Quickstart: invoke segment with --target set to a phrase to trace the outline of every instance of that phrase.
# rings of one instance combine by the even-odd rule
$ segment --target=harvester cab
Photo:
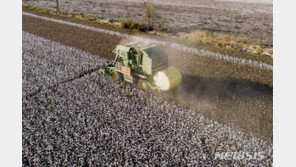
[[[177,68],[173,67],[168,67],[168,57],[167,53],[158,46],[146,43],[137,43],[125,44],[117,45],[113,52],[115,55],[115,59],[111,62],[107,62],[105,66],[99,70],[103,75],[110,75],[116,80],[123,80],[133,84],[137,84],[140,88],[145,89],[156,89],[164,91],[167,91],[177,86],[181,82],[182,78],[181,74]]]

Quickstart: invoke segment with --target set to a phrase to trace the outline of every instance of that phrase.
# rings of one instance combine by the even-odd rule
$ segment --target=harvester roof
[[[144,52],[148,54],[147,55],[151,58],[163,57],[167,57],[167,53],[159,47],[157,46],[153,46],[148,48],[143,49]]]
[[[147,54],[150,58],[153,58],[161,56],[167,56],[167,53],[159,47],[154,44],[143,42],[132,42],[134,43],[123,44],[119,45],[120,49],[124,51],[129,51],[131,47],[132,48],[133,48],[141,50]]]
[[[148,48],[155,46],[157,46],[151,43],[143,42],[131,42],[126,44],[122,44],[120,45],[124,46],[128,48],[132,48],[133,46],[133,48],[142,49],[142,50]]]

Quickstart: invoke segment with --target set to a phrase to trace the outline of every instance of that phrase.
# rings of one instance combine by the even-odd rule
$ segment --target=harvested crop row
[[[167,46],[172,48],[176,48],[183,51],[196,54],[202,56],[208,57],[219,60],[223,60],[227,62],[231,62],[237,64],[247,65],[247,66],[265,69],[269,70],[273,70],[273,68],[271,65],[260,62],[244,59],[239,58],[221,54],[216,52],[212,52],[207,50],[200,49],[188,47],[180,44],[163,41],[156,40],[154,39],[144,38],[137,36],[131,36],[127,34],[111,31],[104,29],[96,28],[91,26],[87,26],[79,24],[77,24],[65,21],[46,17],[36,15],[29,13],[23,13],[24,15],[48,21],[66,25],[69,26],[73,26],[81,28],[87,30],[96,31],[100,33],[104,33],[109,35],[116,36],[123,38],[133,38],[137,40],[158,44],[157,45]]]
[[[115,82],[110,78],[102,77],[96,71],[82,77],[63,83],[52,89],[45,89],[30,98],[23,98],[23,132],[22,136],[23,152],[23,166],[51,166],[96,165],[133,166],[146,164],[163,166],[168,165],[184,166],[186,164],[193,164],[217,166],[249,166],[253,165],[272,166],[272,145],[265,141],[248,135],[224,125],[209,120],[191,110],[186,110],[153,95],[149,94],[122,82]],[[73,68],[66,68],[64,72],[71,73],[75,66],[85,61],[89,61],[88,57],[92,56],[75,49],[61,45],[27,33],[23,33],[23,50],[27,50],[30,42],[36,47],[46,52],[52,51],[52,55],[46,54],[41,57],[58,57],[70,52],[73,57],[80,55],[78,59],[72,59]],[[227,160],[215,159],[216,155],[225,152],[241,152],[253,155],[259,153],[263,157],[257,157]],[[56,59],[46,59],[51,66],[58,68],[59,64],[53,63]],[[31,48],[31,56],[38,56],[40,52]],[[38,64],[30,64],[32,69],[38,68]],[[97,58],[96,62],[100,64],[102,59]],[[46,72],[39,76],[47,75]],[[54,79],[54,75],[48,75]],[[28,59],[23,60],[26,64]],[[52,48],[60,48],[55,50]]]

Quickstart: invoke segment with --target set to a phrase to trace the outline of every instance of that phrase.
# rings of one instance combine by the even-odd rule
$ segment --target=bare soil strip
[[[175,43],[173,43],[162,41],[134,36],[122,33],[94,27],[79,24],[65,21],[47,17],[35,15],[30,13],[23,12],[23,15],[25,15],[49,21],[63,24],[77,27],[85,29],[99,32],[124,38],[133,38],[140,41],[145,41],[154,43],[160,45],[169,47],[196,54],[200,56],[204,56],[216,59],[230,62],[249,66],[254,67],[271,70],[273,70],[273,66],[264,63],[251,60],[249,60],[233,57],[226,55],[222,55],[222,54],[209,51],[200,49],[193,48],[182,45]]]
[[[89,26],[113,31],[131,35],[136,36],[138,36],[150,39],[155,39],[160,41],[164,41],[184,45],[188,47],[197,48],[204,50],[210,51],[215,53],[219,53],[223,55],[228,55],[232,57],[235,57],[243,59],[251,60],[264,63],[272,66],[273,64],[273,60],[270,56],[265,56],[249,54],[236,50],[229,49],[208,44],[204,44],[188,41],[190,40],[182,40],[178,37],[166,34],[159,34],[140,32],[136,30],[132,30],[118,27],[113,25],[84,20],[77,19],[64,15],[54,15],[46,13],[44,13],[23,8],[23,12],[30,13],[41,16],[57,19]],[[214,63],[215,59],[202,56],[196,56],[196,54],[194,54],[196,58],[203,58],[201,57],[207,58],[213,60]],[[183,52],[183,56],[189,54],[189,52]],[[29,17],[24,15],[23,15],[25,17]],[[226,61],[222,61],[225,62],[226,64]],[[235,66],[235,63],[231,63],[234,64]],[[248,67],[250,66],[245,66]]]
[[[165,50],[170,54],[169,62],[180,70],[183,76],[183,82],[179,87],[167,93],[160,93],[159,96],[175,103],[194,110],[199,113],[209,118],[240,129],[241,130],[272,141],[272,71],[245,66],[201,56],[196,56],[196,54],[189,54],[178,49],[172,49],[166,46]],[[113,48],[123,39],[121,37],[95,31],[44,20],[37,18],[23,15],[23,30],[42,37],[85,51],[104,58],[113,59],[114,55],[112,53]]]

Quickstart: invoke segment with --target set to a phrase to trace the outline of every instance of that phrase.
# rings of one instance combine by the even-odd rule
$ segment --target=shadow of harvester
[[[258,98],[263,97],[268,98],[268,97],[272,99],[273,91],[273,87],[270,87],[269,85],[251,81],[247,80],[229,79],[214,78],[189,75],[182,75],[183,79],[180,87],[185,93],[189,95],[193,95],[197,98],[218,98],[222,99],[237,98],[241,99],[250,98]]]

